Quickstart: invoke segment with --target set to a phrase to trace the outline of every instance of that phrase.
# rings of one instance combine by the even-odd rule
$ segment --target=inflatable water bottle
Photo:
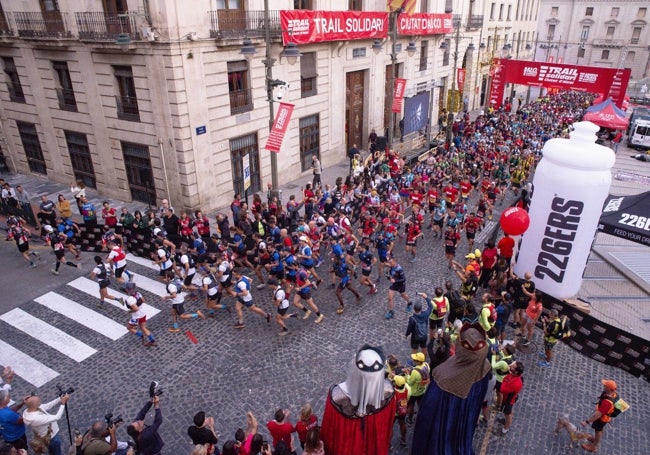
[[[611,170],[615,161],[615,153],[610,149],[595,143],[598,126],[586,121],[574,124],[574,131],[570,133],[570,139],[557,138],[547,141],[542,150],[543,156],[536,169],[533,181],[533,192],[529,212],[531,223],[523,238],[514,270],[519,277],[528,271],[532,273],[536,288],[559,299],[574,297],[581,287],[583,273],[602,211],[603,205],[609,193],[611,181]]]

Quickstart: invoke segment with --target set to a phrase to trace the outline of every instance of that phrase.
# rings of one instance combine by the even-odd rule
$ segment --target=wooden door
[[[63,33],[65,30],[61,14],[59,9],[58,0],[39,0],[46,31],[49,33]]]
[[[248,29],[246,22],[245,11],[242,4],[242,0],[219,0],[217,4],[218,25],[221,32],[243,32]]]
[[[107,32],[110,36],[117,35],[120,33],[131,33],[131,29],[130,22],[128,17],[121,17],[119,16],[128,12],[128,7],[127,0],[103,0],[103,5],[105,16],[106,26]]]
[[[358,148],[362,148],[364,143],[363,139],[364,113],[365,85],[364,87],[365,70],[349,72],[346,75],[346,152],[354,143]]]

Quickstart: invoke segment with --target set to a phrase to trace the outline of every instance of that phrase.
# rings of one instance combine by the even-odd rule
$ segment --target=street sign
[[[196,127],[195,130],[197,135],[201,135],[206,133],[207,131],[207,129],[205,125],[201,125],[203,126]]]
[[[242,157],[242,163],[244,182],[244,191],[246,191],[250,188],[251,184],[250,171],[250,161],[249,154],[247,154]]]

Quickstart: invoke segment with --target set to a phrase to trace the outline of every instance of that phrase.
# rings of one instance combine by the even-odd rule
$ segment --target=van
[[[631,126],[630,131],[628,137],[628,146],[635,148],[642,149],[650,149],[650,120],[642,119],[637,119]]]

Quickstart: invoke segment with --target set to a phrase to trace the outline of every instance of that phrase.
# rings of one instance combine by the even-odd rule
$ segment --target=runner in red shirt
[[[482,223],[481,219],[476,216],[474,212],[471,212],[465,219],[464,224],[464,228],[468,242],[468,248],[470,252],[474,249],[474,242],[475,236],[477,232],[480,228]]]
[[[509,265],[512,258],[514,252],[515,242],[507,233],[504,233],[504,237],[497,243],[497,247],[499,252],[499,256],[505,258]]]
[[[462,199],[465,204],[471,195],[473,187],[468,177],[466,177],[461,181],[460,186],[461,196]]]
[[[523,363],[515,361],[509,365],[509,373],[504,377],[500,387],[500,391],[503,396],[503,412],[505,420],[502,430],[502,434],[506,434],[508,431],[512,423],[512,415],[513,407],[519,394],[523,387],[523,380],[522,375],[524,371]]]
[[[447,203],[450,204],[455,204],[458,196],[459,190],[454,187],[453,187],[451,183],[448,183],[443,189],[443,194]]]

